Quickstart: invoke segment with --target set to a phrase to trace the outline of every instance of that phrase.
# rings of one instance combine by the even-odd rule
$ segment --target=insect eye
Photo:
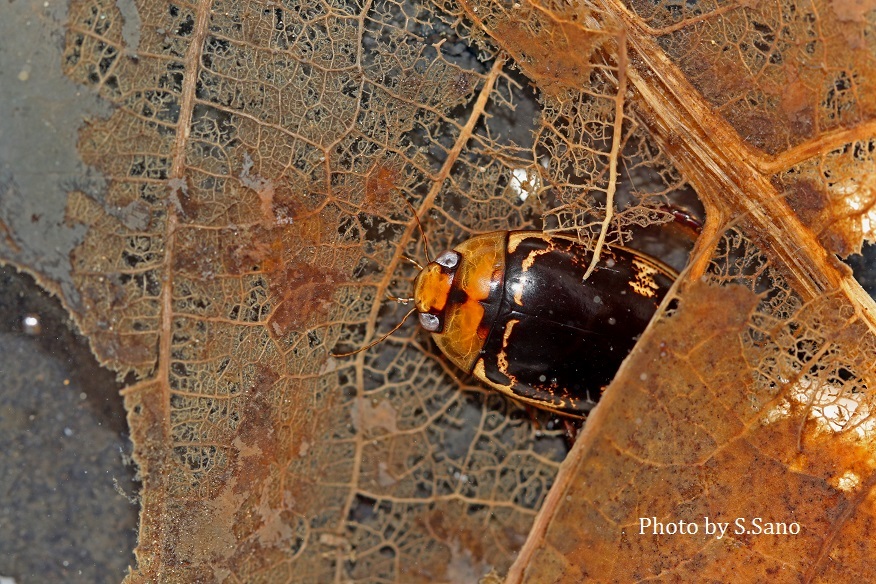
[[[441,266],[448,269],[453,269],[458,265],[460,256],[457,252],[451,251],[445,251],[437,257],[434,261]]]
[[[430,332],[437,332],[440,328],[440,320],[438,316],[428,313],[419,313],[419,320],[422,327],[426,330]]]

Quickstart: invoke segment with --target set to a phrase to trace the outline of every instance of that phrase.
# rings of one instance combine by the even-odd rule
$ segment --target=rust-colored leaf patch
[[[281,338],[285,336],[291,331],[304,329],[317,323],[320,313],[326,313],[339,283],[344,282],[340,273],[329,271],[305,264],[295,265],[294,263],[283,268],[271,281],[271,293],[279,299],[268,321],[268,326],[274,336]]]

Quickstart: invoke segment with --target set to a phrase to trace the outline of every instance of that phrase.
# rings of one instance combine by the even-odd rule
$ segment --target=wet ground
[[[138,506],[131,502],[139,485],[134,482],[134,469],[127,460],[130,449],[118,385],[113,374],[97,365],[84,340],[75,335],[60,304],[38,288],[31,278],[4,267],[0,271],[0,442],[3,446],[0,455],[0,583],[6,577],[17,583],[120,583],[134,558]]]

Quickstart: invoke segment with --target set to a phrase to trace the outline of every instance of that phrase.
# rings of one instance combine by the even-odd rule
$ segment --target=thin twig
[[[625,29],[621,28],[618,38],[618,72],[617,95],[615,101],[615,118],[613,131],[612,146],[609,161],[609,181],[606,191],[605,217],[602,223],[599,235],[590,264],[584,276],[585,281],[596,268],[614,213],[614,196],[617,188],[618,166],[618,160],[621,154],[622,134],[625,97],[627,81],[626,70],[628,64]]]

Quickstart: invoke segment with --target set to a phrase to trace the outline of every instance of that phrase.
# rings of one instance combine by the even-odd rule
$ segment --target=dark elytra
[[[509,232],[508,236],[519,243],[507,245],[504,285],[487,313],[493,322],[481,352],[485,381],[504,392],[538,402],[543,408],[567,415],[582,416],[593,407],[644,330],[677,276],[674,271],[653,258],[631,249],[619,247],[604,250],[594,272],[583,280],[593,253],[588,247],[570,239],[546,236],[537,232]]]

